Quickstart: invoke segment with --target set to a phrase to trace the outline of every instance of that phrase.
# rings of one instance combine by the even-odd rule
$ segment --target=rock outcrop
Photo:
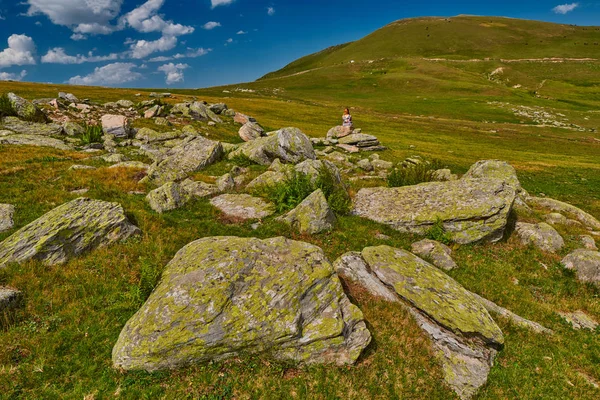
[[[237,149],[229,154],[229,158],[232,159],[239,155],[243,155],[255,162],[262,165],[269,165],[278,157],[281,162],[295,164],[308,159],[316,159],[316,157],[312,144],[306,135],[302,131],[297,128],[282,128],[270,136],[258,138],[254,140],[247,142]]]
[[[367,247],[360,253],[348,253],[339,258],[334,265],[339,274],[360,284],[373,294],[406,307],[415,318],[418,324],[432,340],[437,356],[443,365],[445,380],[461,398],[467,399],[473,396],[486,381],[497,350],[503,346],[504,340],[502,332],[479,301],[468,291],[455,281],[433,266],[410,253],[387,246]]]
[[[557,231],[549,225],[543,222],[536,224],[517,222],[515,230],[516,234],[524,245],[528,245],[531,244],[544,251],[555,253],[561,249],[565,244],[563,239]]]
[[[482,240],[495,241],[500,240],[503,236],[511,208],[515,198],[515,191],[513,187],[499,180],[493,179],[474,179],[443,182],[433,182],[410,186],[391,188],[378,187],[361,189],[354,199],[353,214],[388,225],[399,231],[423,234],[437,222],[441,222],[453,241],[464,244]]]
[[[18,117],[28,121],[43,122],[47,122],[48,118],[45,113],[32,103],[25,99],[20,97],[15,94],[11,92],[7,94],[8,99],[13,109]]]
[[[19,306],[21,302],[23,297],[21,292],[15,289],[7,287],[0,286],[0,325],[1,327],[4,318],[12,311]]]
[[[15,135],[0,136],[0,144],[17,145],[37,146],[42,147],[50,147],[55,148],[61,150],[71,150],[71,147],[61,140],[50,137],[40,135],[20,134],[13,134]]]
[[[61,125],[53,123],[43,123],[21,120],[15,117],[6,117],[1,121],[4,128],[11,131],[19,134],[39,136],[54,136],[61,135],[63,131],[63,127]]]
[[[500,180],[514,187],[517,193],[520,193],[522,190],[520,182],[517,176],[516,171],[510,164],[505,161],[497,160],[481,160],[472,165],[465,175],[463,175],[462,179],[472,179],[491,178]]]
[[[335,215],[329,206],[325,197],[321,189],[317,189],[292,210],[278,219],[285,222],[300,233],[305,234],[316,234],[333,229],[336,221]]]
[[[371,339],[359,309],[349,302],[331,265],[321,249],[313,245],[282,238],[265,239],[228,237],[211,237],[192,242],[180,250],[165,268],[159,284],[143,306],[125,325],[113,350],[112,357],[115,367],[131,370],[148,370],[171,369],[195,363],[232,357],[240,352],[259,353],[267,351],[277,359],[292,360],[308,364],[318,363],[353,364]]]
[[[589,282],[600,286],[600,252],[592,250],[582,249],[577,249],[563,258],[562,263],[567,269],[574,270],[578,279],[583,282]]]
[[[40,260],[49,265],[63,264],[72,258],[96,248],[118,242],[140,233],[139,229],[128,220],[122,207],[118,204],[84,198],[77,198],[54,209],[22,228],[0,243],[0,266],[13,262],[21,262],[31,259]]]

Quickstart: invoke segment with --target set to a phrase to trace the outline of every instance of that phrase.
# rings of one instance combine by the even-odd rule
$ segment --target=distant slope
[[[457,16],[452,18],[441,18],[431,17],[400,20],[390,24],[355,42],[329,48],[320,52],[309,55],[293,62],[280,70],[267,74],[262,79],[285,76],[312,69],[354,61],[374,60],[383,58],[414,57],[461,59],[486,58],[496,59],[505,58],[511,59],[557,57],[578,58],[600,58],[600,27],[584,27],[526,20],[496,17]]]

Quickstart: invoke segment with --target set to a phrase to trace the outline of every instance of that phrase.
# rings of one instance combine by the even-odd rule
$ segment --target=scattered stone
[[[583,282],[590,282],[600,286],[600,252],[592,250],[582,249],[577,249],[562,259],[562,264],[568,269],[575,270],[578,279]]]
[[[547,208],[558,213],[565,213],[574,216],[576,220],[592,230],[600,230],[600,222],[595,217],[574,206],[560,201],[545,197],[545,198],[529,196],[526,200],[529,205]]]
[[[340,138],[339,141],[340,144],[353,145],[359,148],[364,148],[373,146],[377,146],[380,144],[378,140],[375,136],[360,133],[354,133],[347,136]]]
[[[436,267],[446,270],[451,270],[458,267],[451,257],[452,252],[450,248],[442,243],[433,240],[423,239],[423,240],[416,242],[411,245],[411,252],[417,255],[431,260]]]
[[[63,131],[63,127],[61,125],[53,123],[43,123],[24,121],[16,117],[6,117],[1,121],[4,128],[17,133],[29,135],[44,136],[54,136],[61,135]]]
[[[336,147],[341,149],[347,152],[348,153],[356,153],[360,152],[360,150],[357,146],[345,144],[337,144]]]
[[[83,189],[78,189],[70,191],[71,194],[80,195],[87,194],[85,193],[89,192],[89,188],[81,188]]]
[[[126,168],[139,169],[148,170],[150,166],[149,165],[139,161],[126,161],[124,162],[120,162],[108,167],[109,169],[122,168]]]
[[[374,168],[371,162],[367,159],[362,159],[357,162],[357,166],[363,170],[369,172],[374,170]]]
[[[265,131],[261,126],[256,123],[252,122],[248,122],[242,126],[239,130],[239,134],[240,138],[246,142],[256,139],[260,137],[265,136]]]
[[[47,265],[61,264],[76,256],[102,246],[125,240],[133,235],[139,234],[140,230],[128,220],[122,207],[117,203],[112,203],[84,198],[78,198],[56,208],[19,230],[0,244],[0,266],[13,262],[18,263],[32,259],[43,261]]]
[[[457,394],[463,399],[471,398],[486,381],[497,350],[503,346],[504,340],[503,334],[480,302],[468,291],[455,281],[433,266],[410,253],[387,246],[367,247],[360,253],[347,253],[335,262],[334,266],[338,273],[360,284],[373,294],[400,305],[407,309],[415,318],[418,324],[432,340],[436,356],[443,363],[444,379]]]
[[[558,312],[559,315],[569,323],[572,325],[573,329],[577,330],[584,329],[595,330],[599,324],[591,317],[584,312],[579,310],[572,313],[570,312]]]
[[[236,112],[235,113],[234,118],[234,122],[238,123],[243,125],[249,122],[256,122],[256,119],[253,118],[249,116]]]
[[[213,121],[209,121],[207,124],[207,125],[212,127],[216,126],[216,123]]]
[[[194,102],[189,105],[189,115],[194,119],[202,121],[210,120],[216,123],[222,123],[222,120],[203,103],[199,102]]]
[[[257,353],[268,351],[274,358],[312,364],[318,363],[353,364],[370,341],[371,337],[360,310],[350,302],[323,251],[314,245],[282,238],[265,239],[228,237],[211,237],[195,241],[182,248],[165,268],[159,284],[142,307],[125,325],[113,350],[112,357],[115,367],[130,370],[142,369],[148,371],[177,368],[195,363],[235,356],[240,352]]]
[[[21,134],[13,134],[15,135],[4,136],[0,136],[0,144],[9,145],[23,145],[45,147],[50,147],[62,150],[71,150],[72,148],[64,142],[58,139],[53,138],[39,135]]]
[[[162,107],[158,105],[155,105],[153,106],[144,112],[144,118],[148,118],[147,119],[156,117],[160,116],[161,113],[163,109]]]
[[[374,159],[376,160],[372,160],[371,163],[375,169],[382,170],[388,170],[392,169],[394,163],[378,159]]]
[[[317,159],[311,143],[307,136],[299,128],[282,128],[271,136],[263,137],[247,142],[237,149],[229,154],[229,160],[243,154],[255,162],[262,165],[269,165],[277,158],[286,163],[296,164],[307,159]]]
[[[162,126],[172,126],[171,122],[167,119],[162,117],[158,117],[154,119],[154,123],[157,125]]]
[[[227,105],[223,103],[216,103],[218,104],[213,104],[209,106],[209,109],[216,114],[219,115],[221,114],[228,109]]]
[[[0,317],[7,317],[8,313],[13,311],[20,306],[23,298],[22,292],[12,288],[8,287],[0,286]]]
[[[595,241],[593,237],[588,235],[583,235],[579,236],[579,238],[580,243],[584,246],[585,249],[592,250],[598,250],[598,248]]]
[[[79,101],[77,97],[70,93],[60,92],[59,91],[58,96],[59,98],[73,103],[78,103]]]
[[[141,141],[144,143],[152,143],[161,141],[165,141],[178,138],[182,136],[182,132],[178,131],[158,132],[148,128],[139,128],[134,138]]]
[[[128,161],[128,158],[122,154],[118,153],[112,153],[114,154],[105,155],[101,157],[103,161],[114,164],[117,163],[122,163]]]
[[[321,189],[317,189],[300,203],[299,205],[285,215],[277,219],[285,222],[302,234],[315,234],[325,232],[333,229],[336,221],[336,217],[329,206],[325,197]]]
[[[529,223],[517,222],[515,230],[516,234],[524,245],[532,244],[542,250],[548,252],[555,253],[561,249],[564,245],[564,240],[556,230],[546,223],[530,224]]]
[[[64,133],[69,136],[80,136],[84,134],[85,133],[85,129],[80,125],[76,123],[72,122],[65,122],[62,128]]]
[[[229,173],[223,175],[216,180],[216,185],[219,191],[222,192],[233,190],[235,188],[235,184],[234,177]]]
[[[151,208],[156,212],[161,213],[179,208],[185,204],[187,200],[186,196],[182,196],[182,190],[179,184],[175,182],[169,182],[147,194],[146,200]]]
[[[275,211],[274,206],[259,198],[251,196],[247,194],[224,194],[213,198],[210,202],[212,205],[216,207],[228,217],[244,220],[255,219],[261,219],[272,215]]]
[[[18,117],[28,121],[43,122],[48,122],[48,118],[44,112],[35,105],[27,100],[18,96],[10,91],[7,95],[9,101],[11,105]]]
[[[350,135],[355,130],[351,127],[347,126],[337,126],[332,128],[331,128],[328,132],[326,136],[328,139],[335,138],[341,138]]]
[[[276,185],[286,180],[288,174],[284,172],[274,171],[266,171],[251,181],[245,188],[249,190],[252,189],[252,190],[260,188],[271,187]]]
[[[76,164],[69,167],[69,170],[94,170],[97,168],[95,167],[86,165]]]
[[[14,205],[8,204],[0,204],[0,233],[7,231],[13,228],[14,224],[13,218],[15,209]]]
[[[181,188],[186,197],[191,198],[195,197],[198,198],[203,198],[211,196],[218,193],[220,191],[216,185],[203,182],[199,181],[192,181],[191,179],[187,179],[182,181],[180,185]]]
[[[373,236],[377,239],[382,240],[390,240],[393,239],[389,236],[379,232],[378,232]]]
[[[439,169],[433,172],[432,176],[434,181],[444,182],[445,181],[453,181],[458,179],[458,175],[452,173],[450,169]]]
[[[388,225],[399,231],[424,234],[440,219],[445,229],[453,241],[463,244],[482,240],[499,241],[503,236],[509,214],[515,197],[515,190],[501,181],[493,179],[480,179],[478,180],[462,180],[447,182],[431,182],[418,185],[393,188],[376,187],[360,189],[354,200],[354,214]]]
[[[101,121],[103,130],[105,134],[113,135],[118,138],[128,138],[130,134],[131,129],[129,125],[129,121],[126,116],[121,115],[117,115],[107,114],[102,116]]]
[[[119,106],[125,108],[129,108],[134,106],[134,104],[132,101],[128,100],[119,100],[115,103]]]

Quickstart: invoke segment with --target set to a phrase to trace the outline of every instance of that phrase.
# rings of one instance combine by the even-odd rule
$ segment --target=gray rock
[[[351,127],[340,126],[336,126],[336,127],[331,128],[328,132],[326,136],[329,139],[334,138],[341,138],[349,135],[352,134],[352,133],[354,129]]]
[[[562,263],[567,269],[574,270],[579,280],[585,282],[590,282],[600,286],[600,252],[592,250],[582,249],[577,249],[562,259]]]
[[[70,93],[60,92],[59,91],[58,96],[59,98],[73,103],[78,103],[79,101],[77,97]]]
[[[243,125],[249,122],[257,122],[255,118],[251,117],[241,113],[235,112],[234,117],[234,122],[238,123]]]
[[[357,166],[363,170],[369,172],[374,170],[374,168],[371,162],[367,159],[362,159],[357,162]]]
[[[345,144],[340,144],[342,143],[338,144],[337,143],[336,147],[345,151],[348,153],[356,153],[360,152],[360,150],[357,146]]]
[[[336,222],[336,218],[333,212],[329,206],[325,197],[321,189],[317,189],[292,210],[278,219],[288,224],[294,229],[303,234],[315,234],[325,232],[333,229]]]
[[[161,213],[182,207],[187,202],[187,197],[182,194],[182,190],[179,184],[174,182],[169,182],[152,191],[146,196],[146,200],[151,208],[156,212]]]
[[[13,219],[15,208],[12,204],[0,204],[0,233],[12,229],[14,225]]]
[[[374,160],[372,160],[371,163],[375,169],[382,170],[389,170],[393,167],[393,163],[386,161],[378,159]]]
[[[22,303],[22,292],[12,288],[0,286],[0,317],[5,317]]]
[[[144,118],[148,118],[146,119],[157,117],[162,113],[163,109],[162,107],[158,105],[155,105],[153,106],[144,112]]]
[[[106,134],[113,135],[118,138],[128,138],[130,134],[131,130],[127,117],[120,115],[107,114],[102,116],[101,121],[104,133]]]
[[[423,240],[416,242],[411,245],[411,252],[417,255],[430,260],[435,266],[445,270],[451,270],[458,267],[451,256],[452,252],[450,248],[442,243],[433,240],[423,239]]]
[[[87,165],[75,164],[71,166],[70,165],[69,170],[93,170],[97,169],[96,167]]]
[[[559,315],[569,323],[572,325],[573,329],[578,330],[582,329],[595,330],[599,324],[591,317],[584,312],[580,310],[573,312],[558,312]]]
[[[62,150],[71,150],[72,148],[64,142],[58,139],[53,138],[39,135],[19,134],[13,134],[15,135],[3,136],[0,137],[0,144],[9,145],[25,145],[29,146],[50,147]]]
[[[579,242],[583,245],[585,249],[592,250],[598,250],[595,240],[592,236],[586,235],[580,235],[579,238]]]
[[[307,159],[316,159],[315,152],[309,139],[302,131],[297,128],[282,128],[271,136],[263,137],[247,142],[237,149],[229,154],[229,158],[231,159],[242,154],[248,157],[255,162],[262,165],[269,165],[278,157],[281,162],[287,163],[296,164]]]
[[[213,198],[209,201],[213,206],[219,209],[225,216],[241,220],[260,219],[270,216],[275,212],[274,206],[259,198],[251,196],[247,194],[224,194]]]
[[[393,188],[378,187],[361,189],[355,197],[353,214],[385,224],[399,231],[424,234],[440,219],[453,241],[464,244],[482,240],[495,241],[500,240],[503,236],[511,208],[515,198],[515,192],[513,188],[501,181],[492,179],[481,179],[477,180],[461,180],[449,182],[431,182],[418,185]]]
[[[573,217],[581,223],[592,230],[600,230],[600,222],[595,217],[576,207],[560,201],[544,197],[545,198],[531,196],[526,198],[526,202],[531,206],[543,207],[559,213],[563,213]]]
[[[119,162],[107,168],[110,168],[108,169],[123,168],[130,168],[137,169],[148,170],[150,166],[149,165],[139,161],[126,161],[122,162]]]
[[[69,136],[79,136],[83,135],[84,132],[85,134],[85,129],[80,125],[76,123],[72,122],[65,122],[62,128],[64,133],[68,135]]]
[[[62,126],[54,123],[43,123],[23,121],[15,117],[5,117],[2,121],[2,125],[7,129],[16,133],[41,136],[54,136],[61,135],[63,131]]]
[[[47,122],[48,118],[44,112],[35,105],[27,100],[18,96],[10,91],[7,95],[9,101],[11,105],[18,117],[28,121],[41,122]]]
[[[265,136],[265,131],[261,126],[256,123],[252,122],[248,122],[242,126],[238,131],[240,138],[246,142],[254,140],[260,137]]]
[[[441,181],[439,182],[448,181],[453,181],[458,179],[457,175],[452,173],[450,169],[437,169],[433,174],[433,179],[436,181]]]
[[[111,154],[105,155],[101,157],[103,161],[114,164],[118,163],[122,163],[128,161],[128,159],[125,155],[118,153],[115,153]]]
[[[366,147],[375,145],[379,145],[379,141],[375,136],[359,133],[355,133],[339,138],[339,143],[341,144],[354,145],[358,147]]]
[[[84,198],[78,198],[62,205],[52,210],[19,230],[0,244],[0,266],[13,262],[18,263],[32,259],[43,261],[47,265],[61,264],[76,256],[102,246],[125,240],[133,235],[139,234],[140,230],[130,222],[119,204]]]
[[[178,131],[158,132],[148,128],[139,128],[134,138],[145,143],[151,143],[170,140],[178,138],[182,136],[182,132]]]
[[[515,170],[511,165],[504,161],[498,160],[482,160],[474,163],[463,177],[463,179],[474,179],[487,178],[498,179],[512,186],[518,194],[522,191],[521,185],[518,178]]]
[[[218,115],[221,114],[228,109],[227,105],[224,103],[216,103],[218,104],[213,104],[209,106],[209,109],[213,112]]]
[[[190,198],[202,198],[209,197],[218,193],[220,191],[216,185],[203,182],[199,181],[192,181],[191,179],[187,179],[181,182],[180,186],[185,197]]]
[[[261,353],[267,351],[276,359],[291,360],[308,364],[320,363],[353,364],[371,339],[361,311],[350,302],[323,251],[314,245],[282,238],[265,239],[228,237],[212,237],[195,241],[182,248],[165,268],[159,284],[143,306],[125,325],[113,350],[112,359],[115,367],[130,370],[140,369],[147,370],[172,369],[196,363],[232,357],[241,353]]]
[[[216,180],[216,185],[219,191],[222,192],[229,191],[235,188],[235,184],[234,177],[229,173],[223,175]]]
[[[567,218],[561,214],[559,213],[551,213],[544,216],[544,220],[549,224],[554,225],[560,224],[558,225],[567,225]]]
[[[527,223],[517,222],[515,230],[516,234],[524,245],[532,244],[544,251],[554,253],[560,250],[564,245],[564,240],[556,230],[546,223],[531,224]]]
[[[194,102],[189,105],[189,115],[193,118],[197,120],[204,121],[210,120],[217,123],[222,123],[221,119],[203,103],[199,102]]]
[[[134,104],[132,101],[128,100],[119,100],[115,103],[119,106],[125,108],[129,108],[134,106]]]

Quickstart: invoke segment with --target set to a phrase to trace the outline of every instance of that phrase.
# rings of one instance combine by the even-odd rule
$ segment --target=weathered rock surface
[[[578,221],[587,227],[593,230],[600,230],[600,222],[595,217],[584,211],[572,205],[554,199],[529,196],[526,200],[528,205],[541,207],[549,209],[558,213],[565,213],[568,215],[572,216]]]
[[[191,179],[187,179],[181,182],[180,186],[185,197],[190,198],[194,197],[201,198],[208,197],[220,192],[217,186],[213,184],[209,184],[204,182],[198,181],[192,181]]]
[[[140,128],[135,135],[135,139],[139,140],[145,143],[150,143],[169,140],[178,138],[182,136],[182,134],[180,131],[158,132],[148,128]]]
[[[595,330],[599,324],[593,318],[582,311],[579,310],[574,312],[558,312],[559,315],[569,323],[572,325],[573,329],[579,330],[580,329],[584,329]]]
[[[50,137],[38,135],[22,134],[13,134],[15,135],[0,136],[0,144],[17,145],[37,146],[42,147],[50,147],[62,150],[71,150],[71,147],[61,140]]]
[[[79,136],[85,133],[85,129],[80,125],[76,123],[72,122],[65,122],[62,128],[64,133],[69,136]]]
[[[557,231],[549,225],[545,223],[531,224],[527,223],[517,222],[515,229],[516,234],[524,245],[532,244],[544,251],[554,253],[560,250],[565,244],[563,239]]]
[[[336,217],[329,206],[325,197],[321,189],[317,189],[292,210],[280,218],[283,221],[290,225],[294,229],[303,234],[316,234],[333,229],[336,221]]]
[[[345,126],[338,126],[331,128],[328,132],[326,136],[328,139],[335,138],[339,138],[344,137],[349,135],[354,131],[353,127]]]
[[[1,121],[4,128],[16,133],[30,135],[51,136],[62,135],[63,129],[61,125],[53,123],[44,123],[25,121],[15,117],[6,117]]]
[[[112,358],[115,366],[129,370],[140,369],[148,370],[171,369],[194,363],[231,357],[242,351],[253,353],[268,351],[276,358],[307,363],[334,363],[340,365],[354,363],[371,338],[359,309],[351,304],[323,251],[314,245],[282,238],[265,239],[228,237],[211,237],[192,242],[179,251],[166,267],[160,283],[142,307],[125,325],[113,350]]]
[[[281,162],[295,164],[308,159],[316,159],[316,157],[312,144],[306,135],[297,128],[282,128],[271,136],[263,137],[247,142],[237,149],[229,154],[230,159],[242,154],[248,157],[255,162],[262,165],[269,165],[278,157]]]
[[[586,235],[583,235],[579,236],[579,241],[581,244],[585,249],[594,250],[598,250],[595,240],[592,236]]]
[[[217,103],[209,106],[209,109],[213,112],[218,115],[223,113],[224,111],[228,110],[228,106],[224,103]]]
[[[159,213],[176,209],[184,205],[187,199],[182,193],[182,190],[179,184],[175,182],[169,182],[152,191],[146,196],[146,200],[151,208],[155,211]]]
[[[128,118],[122,115],[117,115],[107,114],[102,116],[101,121],[102,126],[104,133],[109,135],[113,135],[117,138],[125,138],[129,137],[131,130]]]
[[[13,217],[15,209],[14,205],[8,204],[0,204],[0,233],[12,229],[14,225]]]
[[[253,219],[261,219],[272,215],[275,211],[273,205],[259,198],[251,196],[247,194],[224,194],[213,198],[210,202],[212,205],[216,207],[228,217],[244,220]]]
[[[38,219],[27,225],[0,243],[0,266],[13,262],[21,262],[31,259],[40,260],[49,265],[61,264],[76,256],[96,248],[124,240],[140,232],[138,228],[130,222],[119,204],[84,198],[79,198],[55,208]]]
[[[25,99],[20,97],[10,91],[7,95],[9,101],[16,114],[21,118],[29,121],[46,122],[49,120],[45,113],[32,103]]]
[[[457,267],[457,265],[451,257],[452,252],[450,248],[442,243],[433,240],[423,239],[423,240],[416,242],[411,245],[411,249],[412,253],[425,258],[430,259],[433,264],[434,265],[445,270],[451,270]]]
[[[562,259],[562,264],[568,269],[575,270],[577,277],[580,281],[593,283],[600,286],[600,252],[592,250],[582,249],[577,249]]]
[[[222,192],[228,191],[234,189],[236,185],[235,182],[234,177],[229,173],[228,173],[221,176],[217,179],[215,183],[219,191]]]
[[[126,161],[122,162],[119,162],[107,168],[110,168],[108,169],[121,168],[131,168],[147,170],[149,169],[150,165],[144,163],[139,161]]]
[[[488,178],[500,180],[510,185],[515,189],[517,193],[520,193],[522,189],[514,167],[505,161],[497,160],[481,160],[471,166],[467,172],[463,177],[463,179],[475,179]]]
[[[133,107],[134,105],[134,103],[132,101],[128,100],[120,99],[122,100],[118,100],[116,103],[119,107],[128,108]]]
[[[483,306],[474,296],[455,281],[433,266],[410,253],[387,246],[367,247],[360,253],[348,253],[334,263],[337,272],[361,284],[373,294],[398,303],[407,308],[415,318],[420,327],[431,337],[437,356],[443,365],[445,380],[462,399],[471,398],[486,381],[497,349],[502,347],[504,341],[503,334]]]
[[[508,216],[515,198],[515,190],[509,185],[496,179],[479,179],[475,180],[462,180],[447,182],[433,182],[412,186],[393,188],[378,187],[361,189],[354,199],[354,214],[388,225],[399,231],[423,234],[440,219],[453,241],[460,243],[470,243],[482,240],[496,241],[502,238],[507,222]]]
[[[6,313],[11,311],[15,308],[19,306],[23,297],[21,292],[17,290],[7,287],[0,286],[0,318],[3,318],[6,314]]]
[[[239,129],[238,133],[240,137],[246,142],[254,140],[260,137],[265,136],[265,131],[261,126],[256,123],[252,122],[248,122]]]
[[[203,121],[210,120],[216,123],[221,123],[222,121],[208,106],[201,102],[194,102],[189,105],[189,113],[192,118]]]
[[[256,119],[254,118],[238,112],[235,112],[234,117],[234,122],[238,123],[243,125],[249,122],[256,122]]]
[[[154,163],[148,171],[148,179],[156,184],[161,185],[170,181],[178,181],[187,178],[188,174],[202,169],[220,160],[223,154],[223,149],[220,142],[213,141],[199,136],[185,139],[182,144],[174,147],[167,152],[165,157],[162,161]]]
[[[359,148],[364,148],[373,146],[377,146],[380,144],[377,137],[371,135],[359,133],[354,133],[347,136],[345,136],[339,139],[339,143],[342,144],[351,145],[355,146]]]
[[[58,96],[59,98],[73,103],[78,103],[79,101],[77,97],[70,93],[60,92],[59,91]]]

